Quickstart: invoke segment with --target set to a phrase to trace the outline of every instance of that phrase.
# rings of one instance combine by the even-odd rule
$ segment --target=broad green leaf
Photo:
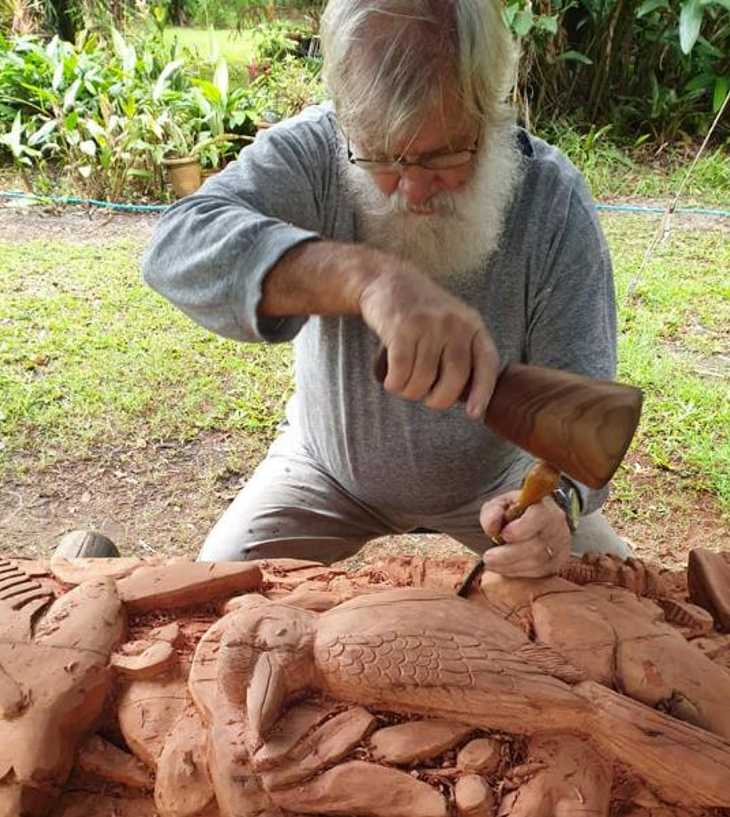
[[[165,89],[169,77],[183,64],[183,60],[176,60],[167,63],[161,72],[154,86],[152,94],[152,100],[158,103]]]
[[[63,79],[64,73],[64,65],[63,60],[57,64],[53,74],[52,85],[52,90],[57,91],[60,86]]]
[[[636,13],[637,18],[641,18],[649,14],[659,8],[667,8],[668,6],[667,0],[645,0],[638,9]]]
[[[689,54],[692,50],[699,35],[703,13],[701,0],[685,0],[681,8],[679,25],[680,43],[681,50],[685,54]]]
[[[555,62],[564,61],[572,61],[579,62],[586,65],[591,65],[594,63],[590,58],[583,54],[574,50],[569,50],[564,52],[555,58]]]
[[[714,84],[713,103],[713,113],[717,113],[722,106],[730,91],[730,79],[727,77],[717,77]]]
[[[79,144],[79,148],[85,155],[92,156],[96,156],[96,143],[92,140],[84,140]]]
[[[63,101],[63,110],[66,111],[70,110],[74,105],[77,95],[82,83],[81,79],[76,79],[66,92]]]
[[[217,87],[210,81],[199,79],[192,79],[191,81],[193,85],[201,91],[204,99],[209,101],[216,105],[221,104],[221,94]]]
[[[506,25],[508,29],[511,29],[513,24],[514,18],[518,10],[518,6],[514,3],[503,8],[503,18]]]
[[[46,122],[43,126],[29,137],[28,142],[29,145],[33,146],[44,143],[48,137],[57,127],[57,123],[54,119]]]
[[[222,100],[226,99],[228,94],[229,80],[229,76],[227,63],[225,59],[221,58],[218,63],[214,75],[213,82],[221,96]]]
[[[525,37],[533,27],[534,17],[531,6],[527,9],[518,11],[515,17],[513,25],[514,33],[519,37]]]
[[[537,18],[536,27],[553,35],[557,34],[559,24],[557,15],[550,16],[546,15],[541,15]]]
[[[126,41],[120,32],[114,27],[112,27],[111,32],[114,49],[120,61],[123,62],[128,48]]]

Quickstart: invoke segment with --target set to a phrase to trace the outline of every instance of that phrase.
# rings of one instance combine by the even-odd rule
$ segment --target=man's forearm
[[[308,241],[286,252],[264,280],[262,298],[259,305],[259,314],[268,317],[276,317],[302,315],[322,315],[355,314],[360,313],[360,300],[363,290],[378,274],[382,261],[379,251],[364,246],[328,241]]]

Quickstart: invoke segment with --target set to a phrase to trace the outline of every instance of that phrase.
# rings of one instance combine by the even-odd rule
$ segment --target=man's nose
[[[398,189],[409,205],[416,206],[422,205],[435,195],[438,191],[434,174],[416,165],[410,165],[402,168]]]

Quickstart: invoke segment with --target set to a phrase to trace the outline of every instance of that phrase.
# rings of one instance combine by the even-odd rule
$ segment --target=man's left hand
[[[520,491],[512,491],[488,501],[481,508],[480,523],[486,534],[491,537],[501,535],[504,545],[492,547],[483,554],[483,561],[486,569],[508,577],[538,578],[555,574],[568,561],[571,550],[571,533],[564,513],[550,496],[527,508],[521,517],[504,526],[504,515],[507,508],[519,499]]]

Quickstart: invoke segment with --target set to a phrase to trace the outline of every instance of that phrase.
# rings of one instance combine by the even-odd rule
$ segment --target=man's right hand
[[[469,416],[476,420],[483,416],[493,391],[499,369],[499,356],[493,340],[479,313],[446,291],[412,264],[370,247],[330,241],[309,241],[297,246],[285,254],[265,279],[259,313],[264,316],[361,314],[365,322],[377,335],[387,351],[388,372],[383,385],[387,390],[413,400],[421,400],[432,409],[447,409],[459,399],[466,385],[470,383],[466,409]]]
[[[387,375],[383,385],[389,392],[401,395],[411,400],[421,400],[431,409],[447,409],[456,402],[469,382],[470,386],[467,402],[467,413],[473,420],[482,417],[490,400],[499,370],[499,356],[494,342],[479,313],[446,291],[412,265],[382,254],[381,260],[387,268],[371,278],[363,288],[360,298],[360,312],[365,322],[378,336],[387,350]]]

